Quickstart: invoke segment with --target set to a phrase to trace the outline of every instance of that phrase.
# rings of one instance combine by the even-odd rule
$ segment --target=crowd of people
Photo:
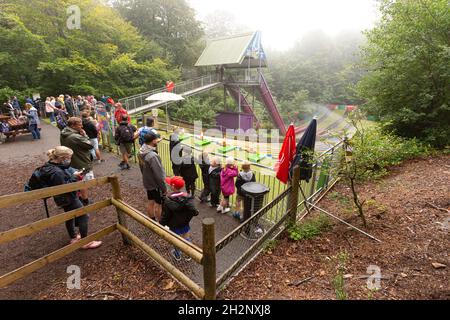
[[[109,104],[109,114],[114,106],[113,116],[117,125],[114,134],[115,141],[122,155],[122,161],[118,164],[121,171],[130,169],[129,159],[137,140],[139,147],[138,156],[143,184],[147,197],[146,211],[149,217],[187,240],[192,241],[190,233],[190,220],[200,212],[194,205],[195,183],[198,178],[197,165],[199,166],[204,186],[199,198],[202,204],[208,203],[220,213],[225,214],[231,211],[230,197],[237,193],[236,207],[232,217],[241,220],[242,200],[244,196],[241,187],[247,182],[255,182],[255,177],[249,162],[244,162],[240,172],[233,157],[226,158],[223,168],[220,157],[210,157],[206,151],[195,158],[191,147],[181,144],[180,137],[180,129],[176,128],[170,138],[170,155],[174,177],[168,177],[158,152],[158,144],[162,139],[154,125],[154,118],[147,118],[145,125],[138,129],[131,122],[131,118],[121,104],[106,100],[98,102],[93,96],[72,98],[67,95],[62,95],[57,98],[47,97],[45,103],[45,115],[60,128],[60,145],[47,152],[48,160],[42,168],[40,178],[45,186],[54,186],[79,181],[86,181],[94,179],[94,163],[104,161],[99,150],[99,123],[96,116],[97,106],[104,108]],[[54,196],[55,203],[66,212],[90,205],[88,189]],[[74,243],[87,236],[89,216],[84,215],[65,222],[70,241]],[[33,138],[39,139],[39,109],[27,102],[24,107],[12,110],[15,116],[26,116],[33,119],[30,123],[33,127]],[[82,247],[86,249],[93,249],[101,246],[101,241],[93,241]],[[182,254],[176,247],[171,253],[176,260],[181,260]]]

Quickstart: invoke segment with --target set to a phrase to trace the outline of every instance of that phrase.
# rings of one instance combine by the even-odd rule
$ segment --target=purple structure
[[[227,129],[241,129],[245,131],[249,129],[253,128],[253,121],[254,117],[253,114],[244,113],[226,112],[219,112],[216,117],[216,122],[218,127],[224,131]]]

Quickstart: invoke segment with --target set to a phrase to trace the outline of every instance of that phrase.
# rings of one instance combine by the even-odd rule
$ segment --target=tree
[[[206,37],[208,39],[212,39],[229,36],[249,31],[249,27],[242,25],[237,23],[233,14],[227,11],[223,10],[216,10],[206,16],[203,23]]]
[[[359,59],[358,55],[359,47],[365,39],[359,32],[343,32],[333,37],[329,37],[321,31],[313,31],[308,33],[291,49],[285,52],[268,51],[267,55],[269,58],[270,68],[268,77],[270,86],[279,101],[292,101],[295,93],[306,89],[309,93],[309,100],[315,103],[326,104],[330,103],[339,104],[358,104],[360,101],[353,88],[360,79],[363,71],[358,64]]]
[[[309,94],[308,90],[301,90],[293,94],[294,95],[293,99],[288,101],[284,100],[280,102],[280,111],[283,117],[287,120],[289,120],[284,122],[292,122],[294,123],[299,120],[303,120],[308,117],[311,116],[314,111],[308,103],[309,98]]]
[[[40,36],[33,34],[22,22],[17,16],[0,11],[0,80],[0,87],[4,87],[8,86],[17,90],[24,90],[35,85],[37,81],[38,77],[35,71],[39,64],[39,62],[49,52],[49,48]]]
[[[355,110],[349,118],[351,124],[355,131],[351,139],[344,138],[344,148],[339,155],[340,162],[338,166],[333,166],[329,169],[340,177],[344,184],[348,186],[352,193],[353,202],[364,225],[367,226],[364,205],[367,199],[361,199],[359,195],[358,186],[361,182],[376,180],[387,174],[389,167],[398,165],[404,160],[415,158],[421,155],[426,155],[428,151],[423,145],[414,139],[408,140],[383,131],[376,125],[372,125],[368,126],[363,120],[363,115],[359,112]]]
[[[416,1],[406,0],[380,0],[381,21],[375,28],[367,33],[368,42],[363,51],[363,62],[369,73],[361,80],[358,86],[358,93],[367,101],[364,107],[367,112],[380,118],[384,128],[404,137],[416,137],[436,147],[444,147],[450,144],[450,109],[449,104],[450,88],[450,40],[448,31],[450,30],[450,12],[447,0],[420,0]]]
[[[127,21],[137,28],[146,39],[154,41],[160,45],[165,50],[167,55],[173,57],[173,62],[177,65],[192,66],[200,54],[201,50],[201,44],[200,40],[203,34],[200,23],[195,17],[195,11],[189,6],[185,0],[114,0],[113,5]]]
[[[1,3],[0,40],[0,85],[15,90],[25,90],[36,87],[42,95],[53,95],[62,93],[107,95],[117,97],[121,97],[160,87],[169,79],[176,81],[180,75],[179,70],[172,67],[162,58],[163,50],[156,42],[143,38],[133,26],[122,18],[116,10],[97,0],[6,0]],[[68,13],[67,8],[74,4],[81,9],[80,29],[67,28]]]

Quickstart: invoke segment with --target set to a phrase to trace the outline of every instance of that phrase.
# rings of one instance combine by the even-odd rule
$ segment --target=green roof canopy
[[[224,66],[230,68],[249,67],[266,67],[266,57],[263,49],[261,45],[261,40],[260,31],[216,39],[211,41],[206,47],[196,63],[195,66]]]

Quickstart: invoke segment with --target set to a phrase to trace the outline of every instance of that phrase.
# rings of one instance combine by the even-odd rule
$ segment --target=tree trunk
[[[358,209],[358,214],[361,219],[362,219],[364,227],[367,227],[367,223],[365,218],[362,205],[359,200],[358,197],[355,185],[354,180],[353,178],[349,178],[352,192],[353,194],[353,200],[355,204]]]

